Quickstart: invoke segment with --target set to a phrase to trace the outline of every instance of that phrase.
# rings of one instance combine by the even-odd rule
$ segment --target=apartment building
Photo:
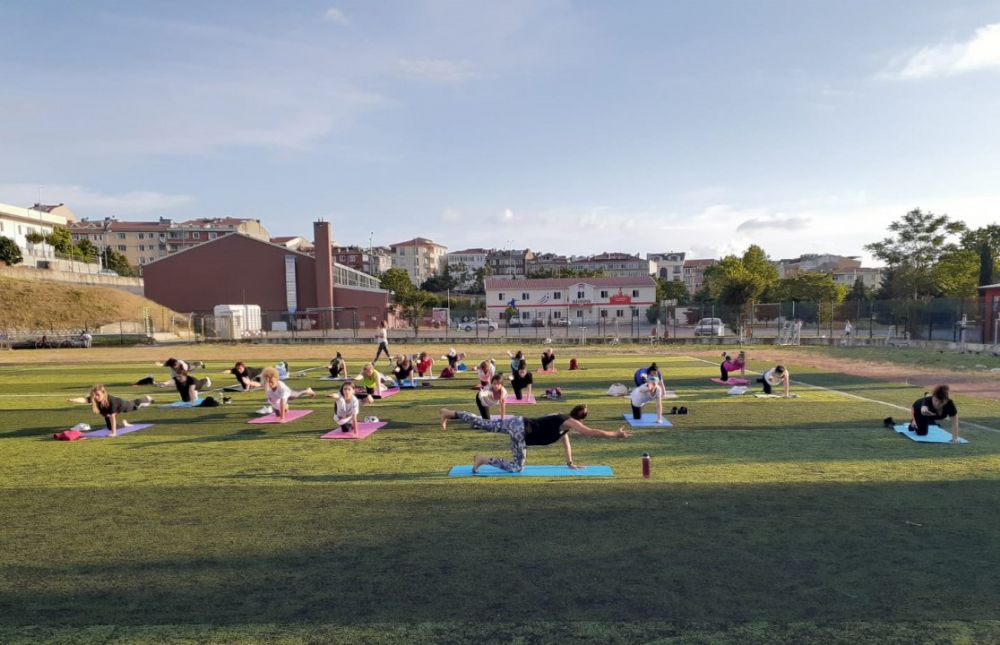
[[[335,246],[333,250],[334,259],[338,263],[373,276],[377,276],[392,267],[392,256],[388,250],[381,247],[365,247],[353,245],[349,246]]]
[[[486,266],[489,250],[482,248],[470,248],[448,253],[446,259],[450,271],[453,277],[460,280],[457,288],[462,290],[471,288],[475,283],[475,273]],[[458,277],[463,270],[464,280]]]
[[[155,221],[126,221],[109,218],[98,220],[83,219],[68,226],[76,243],[86,239],[99,248],[109,247],[123,255],[132,266],[139,267],[171,254],[231,233],[239,233],[268,242],[271,236],[258,220],[234,218],[201,218],[180,222],[176,222],[162,217]]]
[[[419,237],[411,240],[390,245],[392,253],[392,267],[405,270],[414,284],[419,285],[432,276],[443,272],[446,263],[447,247],[436,243],[426,238]]]
[[[11,238],[25,253],[30,248],[26,237],[32,233],[38,233],[42,235],[48,235],[52,233],[55,227],[64,227],[76,220],[71,210],[62,204],[56,205],[46,205],[36,204],[30,208],[26,208],[0,203],[0,236]]]
[[[683,282],[683,268],[686,254],[682,252],[667,252],[663,253],[650,253],[646,254],[646,259],[654,264],[654,270],[656,277],[672,281]]]
[[[493,276],[505,276],[509,278],[526,278],[528,271],[528,266],[536,255],[529,249],[491,249],[487,256],[487,264],[491,270]]]
[[[619,252],[605,252],[601,254],[570,260],[568,268],[580,271],[600,271],[609,277],[621,278],[628,277],[647,277],[655,272],[655,263],[641,257]]]
[[[568,320],[571,325],[583,325],[616,320],[631,325],[635,319],[641,321],[645,311],[656,301],[656,283],[649,275],[631,277],[515,279],[492,277],[485,280],[487,309],[490,320],[499,321],[509,307],[515,308],[523,323],[530,325],[536,318],[548,324],[558,324],[557,321]]]
[[[701,289],[704,283],[704,274],[705,270],[719,263],[714,259],[693,259],[691,260],[685,260],[682,265],[683,281],[688,292],[693,295]]]

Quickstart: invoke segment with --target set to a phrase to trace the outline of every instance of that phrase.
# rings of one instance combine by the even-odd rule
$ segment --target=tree
[[[678,304],[687,304],[690,300],[691,296],[683,282],[670,280],[666,278],[656,278],[657,286],[656,297],[657,303],[661,303],[665,300],[676,300]]]
[[[998,278],[995,273],[996,260],[1000,255],[1000,225],[994,224],[966,232],[962,237],[962,247],[969,250],[975,250],[979,255],[979,285],[995,284]]]
[[[41,243],[45,241],[45,236],[41,233],[36,231],[32,231],[25,235],[26,241],[33,244],[37,244]]]
[[[104,268],[115,271],[119,276],[130,277],[135,276],[135,271],[128,262],[125,256],[115,251],[108,246],[102,253]]]
[[[451,272],[450,268],[447,264],[443,272],[432,276],[426,280],[420,285],[420,289],[430,292],[439,293],[454,289],[457,285],[457,281]]]
[[[934,287],[931,271],[937,257],[959,249],[952,237],[968,232],[964,222],[951,220],[947,215],[939,215],[915,209],[890,224],[889,231],[894,234],[864,247],[893,271],[893,290],[905,293],[908,298],[916,298],[933,295]]]
[[[401,311],[401,315],[410,325],[414,330],[416,335],[419,330],[419,324],[425,314],[426,308],[431,301],[434,300],[434,296],[428,292],[416,289],[411,287],[407,290],[397,296]]]
[[[659,321],[661,310],[658,305],[655,304],[648,307],[646,311],[646,318],[649,323],[655,324]]]
[[[45,241],[52,246],[56,252],[67,255],[71,255],[74,249],[74,245],[71,232],[65,227],[55,227],[51,233],[45,237]]]
[[[7,266],[13,266],[23,261],[23,256],[21,250],[12,238],[0,236],[0,261],[4,262]]]
[[[481,294],[485,294],[485,279],[492,275],[492,269],[488,266],[483,266],[476,270],[474,276],[474,282],[473,293]]]
[[[414,288],[408,273],[404,270],[399,268],[390,268],[381,275],[380,282],[380,287],[385,290],[391,291],[400,298],[410,291],[415,289]]]
[[[98,248],[91,242],[87,239],[82,239],[76,246],[76,251],[75,255],[82,258],[84,261],[91,262],[96,260],[100,252]]]
[[[798,302],[819,302],[839,304],[843,302],[848,293],[848,289],[843,285],[836,283],[832,274],[816,272],[801,272],[791,277],[781,280],[779,286],[774,290],[781,294],[781,299],[786,299]]]
[[[995,256],[988,245],[982,244],[979,249],[979,286],[995,284]]]
[[[946,253],[940,257],[931,270],[931,278],[937,295],[953,298],[967,298],[976,296],[980,269],[980,257],[976,251],[962,249]]]
[[[863,278],[857,277],[845,300],[856,301],[871,300],[871,290],[866,287]]]
[[[756,303],[769,291],[779,284],[778,268],[772,263],[762,248],[756,245],[750,245],[741,257],[731,255],[724,258],[717,264],[705,270],[705,287],[712,299],[728,304],[751,306]]]

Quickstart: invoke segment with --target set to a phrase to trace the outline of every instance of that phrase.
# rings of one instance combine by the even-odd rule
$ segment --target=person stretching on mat
[[[400,356],[396,359],[396,364],[392,371],[397,382],[401,385],[405,381],[411,380],[414,370],[414,366],[409,356],[404,354]]]
[[[419,354],[416,364],[416,369],[418,376],[422,377],[433,378],[433,370],[434,360],[425,350]]]
[[[483,389],[488,387],[495,373],[495,365],[492,359],[481,361],[477,368],[477,373],[480,383],[480,388]]]
[[[529,400],[533,398],[532,393],[533,381],[533,377],[531,373],[527,368],[526,363],[522,362],[517,370],[510,378],[511,383],[514,390],[515,398],[520,401],[525,391]]]
[[[457,352],[454,348],[450,348],[446,355],[441,358],[448,360],[448,364],[452,371],[457,371],[458,364],[465,358],[465,354]]]
[[[346,432],[353,431],[355,437],[358,433],[358,417],[360,410],[360,402],[355,395],[355,389],[353,383],[347,382],[342,385],[340,389],[340,395],[335,403],[334,416],[335,425],[339,427],[342,432]]]
[[[184,369],[177,369],[173,380],[176,388],[181,397],[181,401],[193,403],[198,400],[199,396],[198,391],[211,387],[211,378],[206,378],[198,379],[192,376]]]
[[[371,363],[376,364],[380,356],[384,352],[391,365],[392,361],[392,357],[389,351],[389,345],[386,324],[384,321],[379,324],[379,329],[376,335],[376,339],[378,343],[378,347],[376,356]]]
[[[362,386],[365,390],[367,403],[372,403],[375,397],[381,398],[386,388],[386,384],[391,381],[376,370],[373,364],[369,363],[364,366],[361,371],[353,380],[357,381],[361,381]],[[333,397],[336,398],[338,395],[334,393]]]
[[[541,355],[541,371],[546,372],[550,371],[553,367],[556,357],[554,351],[550,348],[546,348]]]
[[[790,395],[790,373],[783,365],[779,365],[766,371],[762,377],[757,379],[758,382],[763,384],[763,392],[768,395],[772,394],[772,387],[783,384],[784,393],[783,396],[787,399]]]
[[[720,381],[728,381],[730,372],[740,371],[741,376],[745,374],[746,364],[746,356],[745,351],[740,351],[735,360],[723,351],[723,360],[720,366]]]
[[[330,376],[334,378],[345,378],[347,375],[347,369],[346,362],[343,358],[341,352],[337,352],[335,357],[329,362],[328,369]]]
[[[663,419],[663,403],[662,405],[664,391],[657,376],[653,376],[648,378],[644,385],[636,387],[632,392],[630,396],[633,419],[638,420],[642,420],[642,407],[647,403],[654,401],[656,402],[656,422],[661,423]]]
[[[510,363],[512,373],[516,373],[521,365],[524,364],[526,365],[526,360],[523,351],[519,350],[515,353],[513,353],[508,350],[507,353],[511,360]]]
[[[130,425],[124,418],[118,420],[118,415],[122,415],[150,405],[153,401],[152,397],[146,395],[130,401],[109,395],[104,385],[96,384],[91,388],[87,397],[77,397],[66,400],[75,403],[89,403],[94,413],[104,418],[107,429],[112,437],[117,436],[117,429],[119,425],[124,428]]]
[[[507,391],[503,386],[503,375],[498,373],[493,376],[488,387],[479,390],[476,395],[475,401],[482,418],[487,419],[491,419],[490,408],[499,404],[501,418],[505,417]]]
[[[637,387],[639,387],[646,383],[650,377],[661,377],[657,363],[653,362],[648,368],[641,368],[634,373],[634,381]]]
[[[268,404],[274,414],[281,420],[286,420],[289,400],[305,397],[312,397],[316,395],[311,387],[301,391],[294,391],[280,380],[278,371],[274,366],[263,369],[261,376],[267,398]]]
[[[959,443],[959,422],[957,408],[954,401],[950,399],[950,387],[944,383],[935,387],[930,396],[925,396],[912,403],[912,421],[909,426],[909,431],[914,432],[919,436],[926,436],[932,422],[951,418],[951,432],[952,436],[951,443],[955,444]]]
[[[248,391],[262,387],[260,380],[262,370],[259,368],[251,368],[246,366],[244,362],[240,361],[235,364],[234,367],[226,371],[226,373],[232,374],[243,391]]]
[[[507,434],[510,438],[512,460],[474,455],[472,472],[477,473],[480,466],[487,464],[508,472],[522,472],[526,459],[526,445],[549,445],[561,440],[564,448],[566,464],[571,469],[584,468],[583,464],[574,464],[569,436],[571,432],[590,437],[614,439],[628,438],[632,435],[621,426],[616,433],[587,427],[583,422],[587,416],[587,405],[581,404],[574,407],[569,414],[554,414],[533,418],[511,416],[501,419],[484,419],[467,412],[441,408],[440,413],[442,429],[447,429],[447,422],[453,418],[469,423],[472,428],[489,432]]]

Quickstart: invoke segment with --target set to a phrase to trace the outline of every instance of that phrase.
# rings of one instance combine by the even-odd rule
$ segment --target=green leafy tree
[[[661,308],[655,304],[648,307],[646,311],[646,318],[649,323],[655,324],[659,321],[661,313]]]
[[[24,260],[21,250],[12,238],[0,236],[0,261],[4,262],[7,266],[12,266],[20,263]]]
[[[940,257],[931,269],[931,276],[937,295],[953,298],[967,298],[976,296],[979,279],[980,267],[980,256],[975,250],[960,249],[946,253]]]
[[[135,271],[128,262],[125,256],[115,251],[108,246],[102,253],[104,267],[115,272],[120,276],[127,277],[134,277]]]
[[[492,269],[488,266],[483,266],[476,270],[475,275],[474,287],[472,292],[478,294],[485,294],[485,279],[492,275]]]
[[[756,245],[752,245],[740,256],[731,255],[724,258],[716,265],[705,270],[706,287],[712,299],[726,304],[751,306],[759,301],[770,290],[779,284],[778,268],[772,263],[762,248]]]
[[[861,277],[857,277],[845,300],[858,301],[870,300],[872,295],[871,290],[866,287],[864,281]]]
[[[75,255],[81,258],[85,261],[90,262],[96,261],[99,255],[100,251],[94,244],[87,239],[82,239],[76,246]]]
[[[988,245],[981,245],[979,249],[979,286],[995,284],[995,255],[991,250]]]
[[[402,298],[408,292],[414,290],[414,288],[408,273],[404,269],[394,267],[389,269],[382,274],[380,278],[380,287],[385,290],[392,291],[398,298]]]
[[[686,304],[690,301],[691,296],[683,282],[670,280],[666,278],[657,278],[657,288],[656,295],[657,303],[661,303],[665,300],[676,300],[678,304],[682,305]]]
[[[980,256],[979,285],[995,284],[998,280],[995,270],[997,260],[1000,256],[1000,225],[992,224],[987,226],[966,232],[962,237],[962,247],[969,250],[975,250]]]
[[[25,235],[26,241],[33,244],[38,244],[44,242],[46,238],[42,233],[36,231],[32,231]]]
[[[420,289],[430,292],[435,293],[445,292],[456,287],[457,283],[448,265],[446,265],[443,272],[430,277],[420,285]]]
[[[72,255],[74,249],[74,245],[71,232],[65,227],[55,227],[51,233],[45,237],[45,241],[52,246],[56,252],[68,255]]]
[[[950,219],[947,215],[939,215],[915,209],[889,225],[891,235],[878,242],[866,245],[865,249],[884,262],[891,271],[892,291],[901,293],[912,299],[934,295],[935,287],[931,271],[938,257],[959,249],[954,238],[969,231],[963,222]]]
[[[417,289],[411,287],[405,291],[398,297],[402,317],[406,320],[413,329],[416,335],[419,331],[419,324],[424,317],[427,308],[431,302],[435,300],[434,295],[427,292]]]
[[[781,299],[799,302],[819,302],[839,304],[845,300],[849,290],[843,285],[836,283],[832,274],[816,272],[801,272],[791,277],[781,280],[774,292],[781,294]]]

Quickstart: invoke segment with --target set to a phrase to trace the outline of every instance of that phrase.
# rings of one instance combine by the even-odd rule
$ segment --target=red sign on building
[[[617,294],[610,296],[609,300],[609,304],[614,305],[629,305],[632,301],[630,296],[623,293],[620,288]]]

